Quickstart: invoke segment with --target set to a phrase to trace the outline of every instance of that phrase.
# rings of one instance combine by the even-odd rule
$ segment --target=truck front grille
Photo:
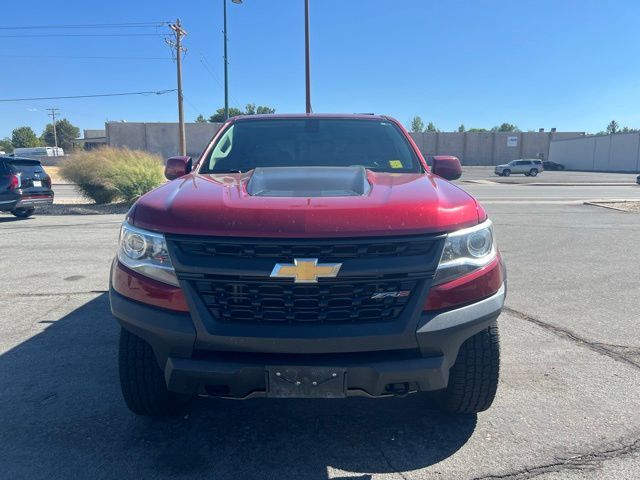
[[[212,275],[200,280],[193,280],[192,284],[216,321],[231,323],[298,325],[365,323],[392,322],[400,316],[410,298],[410,293],[406,296],[387,296],[377,299],[370,298],[376,293],[408,291],[413,293],[419,280],[411,278],[380,279],[322,279],[316,284],[296,284],[292,281],[257,278],[243,278],[221,277]]]

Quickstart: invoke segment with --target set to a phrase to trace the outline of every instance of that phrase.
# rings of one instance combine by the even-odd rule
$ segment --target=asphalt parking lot
[[[108,266],[113,256],[121,215],[39,216],[22,222],[0,215],[0,267],[3,273],[0,289],[0,460],[2,478],[163,478],[430,479],[560,479],[640,479],[640,337],[638,300],[640,296],[640,216],[581,204],[591,198],[640,198],[640,186],[545,186],[460,183],[484,203],[496,226],[497,237],[509,269],[507,307],[500,319],[502,342],[502,376],[497,400],[489,411],[474,416],[454,417],[441,414],[421,398],[377,400],[353,399],[334,401],[296,400],[240,402],[197,400],[187,417],[160,422],[135,417],[123,405],[117,379],[116,351],[118,328],[108,310]]]

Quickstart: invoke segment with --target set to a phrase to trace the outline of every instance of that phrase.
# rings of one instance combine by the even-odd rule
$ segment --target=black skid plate
[[[346,372],[344,368],[326,367],[274,366],[268,366],[267,370],[268,384],[268,396],[274,398],[342,398],[346,396],[345,385]]]

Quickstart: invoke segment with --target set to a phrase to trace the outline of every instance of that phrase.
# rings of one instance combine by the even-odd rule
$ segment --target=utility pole
[[[186,154],[186,140],[184,116],[183,105],[182,77],[181,66],[181,60],[182,53],[187,51],[182,46],[182,38],[187,35],[187,32],[182,28],[180,20],[178,18],[174,24],[170,24],[169,28],[174,32],[175,40],[167,40],[167,44],[172,48],[175,48],[175,55],[177,66],[177,88],[178,106],[179,128],[179,141],[180,155],[185,156]]]
[[[224,121],[228,120],[229,116],[228,84],[228,61],[227,44],[228,40],[227,35],[227,0],[223,0],[223,25],[224,47]]]
[[[306,85],[306,113],[308,114],[312,112],[311,100],[311,96],[310,73],[310,43],[309,20],[309,0],[305,0],[305,63]]]
[[[57,149],[58,145],[57,138],[56,119],[56,115],[59,110],[60,109],[54,108],[48,108],[50,109],[46,109],[51,113],[47,114],[52,118],[52,122],[54,137],[54,145],[56,148],[56,156],[57,154]]]

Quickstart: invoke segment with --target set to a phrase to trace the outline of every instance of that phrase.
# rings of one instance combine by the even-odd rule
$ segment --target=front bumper
[[[348,396],[383,396],[395,393],[397,384],[406,385],[409,390],[429,391],[445,388],[448,381],[449,368],[454,364],[460,347],[464,341],[495,322],[501,311],[505,296],[504,284],[498,292],[488,298],[466,306],[439,312],[424,313],[420,317],[415,334],[415,349],[346,353],[320,353],[306,354],[276,353],[278,340],[274,337],[272,353],[250,352],[227,352],[196,349],[196,329],[189,313],[176,312],[149,306],[129,299],[110,289],[111,310],[123,327],[142,338],[150,344],[163,371],[168,388],[172,391],[187,394],[210,394],[232,398],[244,398],[267,395],[268,387],[267,365],[341,367],[345,372],[345,391]]]

